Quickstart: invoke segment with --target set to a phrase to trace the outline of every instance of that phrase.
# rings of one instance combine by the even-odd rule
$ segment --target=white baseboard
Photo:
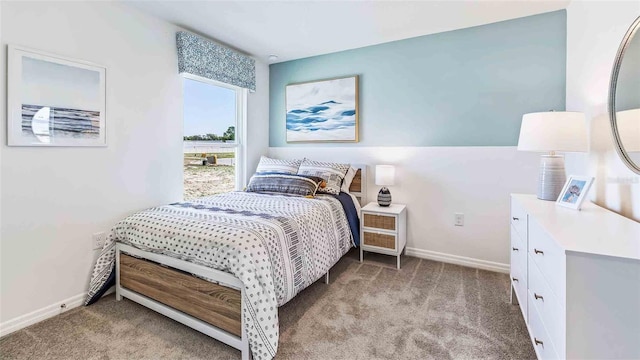
[[[469,267],[503,273],[510,273],[510,265],[501,263],[494,262],[472,258],[442,253],[433,251],[407,247],[406,250],[406,255],[426,259],[448,263]]]
[[[7,321],[0,324],[0,337],[4,336],[11,333],[36,323],[55,316],[80,306],[83,304],[87,294],[86,293],[82,293],[69,298],[18,317]],[[65,304],[64,308],[60,307]]]

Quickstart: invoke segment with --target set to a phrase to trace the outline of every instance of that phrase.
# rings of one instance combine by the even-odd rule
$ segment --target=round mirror
[[[609,113],[616,149],[623,162],[635,173],[640,174],[640,34],[640,17],[638,17],[631,26],[625,35],[619,48],[614,64],[611,78],[609,94]]]

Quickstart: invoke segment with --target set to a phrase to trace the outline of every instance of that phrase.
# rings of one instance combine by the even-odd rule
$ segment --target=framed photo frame
[[[9,44],[8,51],[7,141],[9,146],[106,146],[106,67],[84,61],[67,58]]]
[[[359,142],[359,75],[352,76],[292,84],[287,85],[285,89],[286,131],[286,143],[307,142]]]
[[[567,180],[559,196],[556,201],[558,205],[577,210],[580,210],[582,204],[594,180],[594,177],[575,176],[571,175]]]

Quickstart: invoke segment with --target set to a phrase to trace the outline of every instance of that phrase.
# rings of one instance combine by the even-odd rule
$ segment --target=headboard
[[[367,182],[367,165],[363,164],[352,164],[351,166],[357,169],[357,172],[349,188],[349,192],[358,198],[362,206],[367,204],[366,194],[367,194],[366,188]]]

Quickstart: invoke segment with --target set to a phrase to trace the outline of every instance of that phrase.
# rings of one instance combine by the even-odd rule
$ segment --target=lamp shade
[[[572,152],[586,152],[588,148],[587,128],[584,114],[579,112],[538,112],[523,115],[518,144],[518,150],[523,151],[545,152],[549,151]]]
[[[627,152],[640,152],[640,108],[631,110],[621,111],[616,113],[616,121],[622,144]]]
[[[375,184],[381,186],[387,186],[394,185],[395,175],[395,167],[392,165],[376,165],[375,172]]]

